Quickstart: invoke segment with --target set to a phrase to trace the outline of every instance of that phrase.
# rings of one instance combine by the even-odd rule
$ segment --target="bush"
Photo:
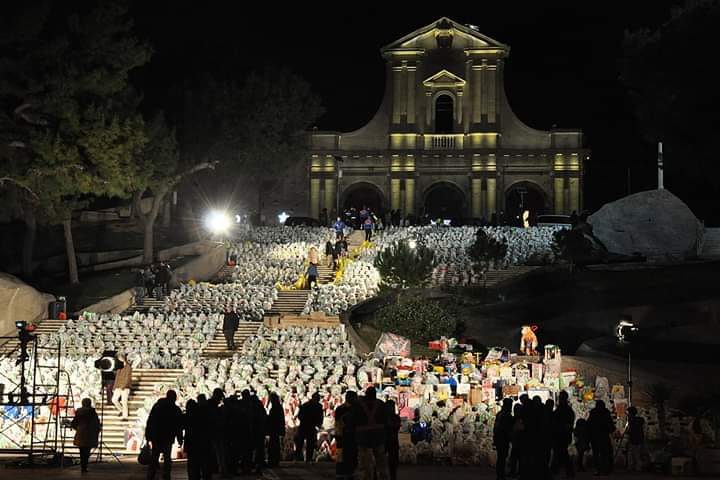
[[[389,332],[404,336],[416,341],[423,342],[437,339],[443,336],[449,337],[455,335],[456,325],[456,319],[435,302],[421,299],[408,299],[398,304],[390,305],[377,312],[374,323],[377,328],[385,332]]]

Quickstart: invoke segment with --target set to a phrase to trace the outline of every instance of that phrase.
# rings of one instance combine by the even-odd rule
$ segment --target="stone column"
[[[336,210],[335,179],[331,178],[332,179],[325,179],[324,202],[323,207],[327,209],[328,215],[329,216]]]
[[[483,67],[482,65],[472,65],[472,93],[473,103],[472,124],[480,124],[482,121],[482,107],[483,85],[482,81]]]
[[[554,214],[564,214],[565,212],[564,208],[565,204],[565,178],[555,176],[553,186],[554,206]]]
[[[415,213],[415,203],[414,199],[415,191],[415,179],[409,178],[405,180],[405,214],[411,214]]]
[[[488,120],[488,123],[495,123],[496,119],[497,87],[496,83],[497,77],[497,65],[489,65],[486,71],[487,97],[485,102],[484,102]]]
[[[393,178],[391,181],[391,190],[390,188],[391,196],[391,209],[395,210],[398,209],[402,209],[401,200],[401,179]]]
[[[402,96],[402,66],[392,66],[393,74],[393,109],[392,124],[400,124],[401,120],[403,99]]]
[[[487,179],[487,214],[489,219],[492,213],[497,213],[496,198],[497,193],[496,190],[496,178],[488,176]]]
[[[415,124],[416,120],[415,104],[415,100],[417,93],[417,85],[415,84],[416,70],[416,66],[408,66],[407,71],[407,124]]]
[[[310,216],[313,218],[319,218],[320,191],[320,178],[312,178],[310,187]]]
[[[580,192],[580,179],[577,177],[571,177],[568,179],[569,183],[569,189],[568,187],[569,195],[569,204],[568,213],[573,211],[578,212],[579,208]]]

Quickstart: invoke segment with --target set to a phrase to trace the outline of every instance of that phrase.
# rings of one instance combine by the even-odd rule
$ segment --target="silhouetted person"
[[[251,432],[254,456],[255,473],[261,473],[262,469],[265,465],[265,441],[267,417],[266,411],[261,401],[256,395],[251,395],[250,402],[252,410],[251,417]]]
[[[521,413],[522,405],[519,403],[513,407],[513,425],[510,439],[512,447],[509,460],[509,470],[508,475],[513,477],[517,475],[519,471],[519,465],[524,443],[524,425]]]
[[[224,391],[220,388],[215,388],[208,402],[210,418],[210,423],[212,426],[211,441],[212,449],[215,454],[217,468],[219,473],[223,475],[226,474],[228,465],[227,450],[228,414],[223,404],[225,398]]]
[[[552,422],[555,405],[553,399],[548,399],[542,407],[540,430],[536,439],[540,457],[538,459],[541,478],[549,478],[550,474],[550,464],[552,452]]]
[[[268,450],[268,466],[275,467],[279,465],[281,453],[281,444],[286,432],[285,416],[283,406],[277,393],[271,393],[269,398],[270,400],[270,409],[268,417],[267,433],[269,437]]]
[[[184,448],[187,458],[188,480],[211,480],[212,476],[212,467],[213,461],[212,456],[210,427],[211,429],[210,414],[207,400],[202,394],[197,401],[190,399],[186,404],[186,411],[184,415]]]
[[[183,418],[180,408],[176,405],[177,395],[174,390],[168,390],[165,398],[158,400],[152,408],[146,424],[145,435],[151,447],[152,453],[151,463],[148,468],[147,479],[154,480],[159,464],[159,457],[161,453],[164,459],[163,472],[163,479],[169,480],[171,475],[171,449],[173,443],[176,439],[181,446],[183,442],[182,426]]]
[[[512,398],[503,399],[501,410],[496,416],[493,432],[493,443],[497,451],[496,478],[499,480],[504,480],[506,476],[505,468],[514,426],[514,420],[512,414]]]
[[[228,350],[234,350],[236,347],[234,339],[234,335],[239,327],[239,317],[234,308],[228,305],[225,310],[223,317],[223,323],[222,328]]]
[[[385,449],[385,430],[387,422],[387,410],[383,402],[377,399],[375,388],[371,386],[366,389],[365,396],[359,399],[353,409],[352,416],[356,426],[355,428],[358,447],[358,459],[364,480],[373,480],[376,473],[378,480],[384,480],[388,478],[388,472],[387,457]],[[372,467],[374,463],[375,472]]]
[[[241,414],[244,419],[244,423],[242,427],[245,430],[239,439],[240,443],[240,450],[242,470],[244,474],[250,473],[253,465],[253,456],[255,453],[255,444],[252,432],[252,428],[254,421],[255,405],[250,390],[246,389],[242,391],[242,399],[239,404]]]
[[[96,411],[92,406],[92,401],[88,397],[81,400],[82,407],[76,410],[75,415],[70,425],[76,431],[74,437],[73,444],[79,448],[81,468],[81,473],[86,473],[91,450],[98,446],[98,438],[101,427],[100,421]]]
[[[585,471],[584,462],[585,453],[590,449],[590,440],[587,421],[582,418],[577,420],[574,431],[575,447],[577,454],[576,462],[578,471]]]
[[[643,417],[637,415],[637,409],[631,406],[628,410],[628,469],[631,471],[639,471],[643,469],[644,463],[647,453],[645,443],[645,421]]]
[[[345,402],[337,407],[334,412],[335,422],[335,436],[338,453],[336,461],[336,479],[352,479],[357,466],[357,445],[356,441],[353,421],[351,412],[357,400],[357,393],[349,390],[345,394]]]
[[[310,400],[301,405],[298,415],[299,425],[296,439],[296,458],[301,461],[303,460],[303,447],[305,444],[305,462],[310,463],[314,461],[314,452],[316,447],[318,430],[321,426],[323,421],[323,411],[320,402],[320,396],[317,392],[312,395]]]
[[[390,480],[397,480],[397,471],[399,463],[399,430],[401,426],[401,421],[400,417],[396,412],[396,406],[394,401],[388,400],[385,404],[387,415],[385,445],[388,461],[389,476]]]
[[[553,452],[552,467],[551,472],[556,473],[562,466],[565,470],[566,476],[570,478],[574,477],[574,469],[568,452],[568,448],[572,440],[573,427],[575,423],[575,414],[568,402],[568,395],[566,391],[561,391],[558,398],[558,403],[557,407],[553,413],[552,424],[552,444]]]
[[[610,413],[602,400],[598,400],[595,407],[590,411],[587,424],[589,432],[596,474],[601,475],[610,475],[612,468],[612,442],[611,435],[615,430],[615,426]]]

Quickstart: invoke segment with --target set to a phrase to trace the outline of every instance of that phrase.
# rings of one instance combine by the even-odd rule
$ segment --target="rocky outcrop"
[[[26,284],[16,277],[6,273],[0,273],[0,334],[12,334],[15,330],[15,321],[22,320],[29,322],[41,319],[47,318],[48,312],[48,303],[56,298],[49,294],[43,293]]]
[[[697,255],[703,230],[702,225],[684,202],[667,190],[662,189],[643,192],[631,195],[605,205],[587,219],[593,227],[593,234],[613,253],[628,255],[642,255],[648,257],[692,257]]]

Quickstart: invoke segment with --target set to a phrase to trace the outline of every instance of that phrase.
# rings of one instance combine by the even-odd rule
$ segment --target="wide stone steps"
[[[122,313],[124,315],[131,315],[136,312],[144,313],[148,312],[152,308],[158,310],[163,309],[165,304],[164,299],[160,300],[153,297],[144,297],[142,305],[134,304]]]
[[[302,312],[307,302],[309,294],[309,290],[288,290],[284,291],[279,291],[277,297],[273,303],[271,309],[266,313],[269,315],[297,314]]]
[[[147,398],[153,398],[156,387],[161,384],[168,385],[173,385],[182,373],[183,369],[145,369],[135,368],[133,372],[133,385],[128,403],[128,410],[129,416],[127,420],[122,420],[121,415],[112,404],[105,401],[98,405],[94,405],[99,415],[103,416],[102,423],[103,443],[116,454],[133,453],[126,451],[127,444],[128,430],[143,426],[138,424],[138,410],[143,407]],[[67,429],[65,436],[65,451],[72,454],[78,450],[72,445],[74,431]]]
[[[230,357],[241,348],[246,339],[251,336],[257,334],[262,324],[259,322],[240,322],[239,327],[234,336],[234,340],[238,350],[228,350],[224,335],[221,329],[218,329],[215,336],[203,351],[202,356],[207,358]]]
[[[720,257],[720,228],[706,228],[704,234],[703,238],[703,242],[701,254],[702,257]]]

